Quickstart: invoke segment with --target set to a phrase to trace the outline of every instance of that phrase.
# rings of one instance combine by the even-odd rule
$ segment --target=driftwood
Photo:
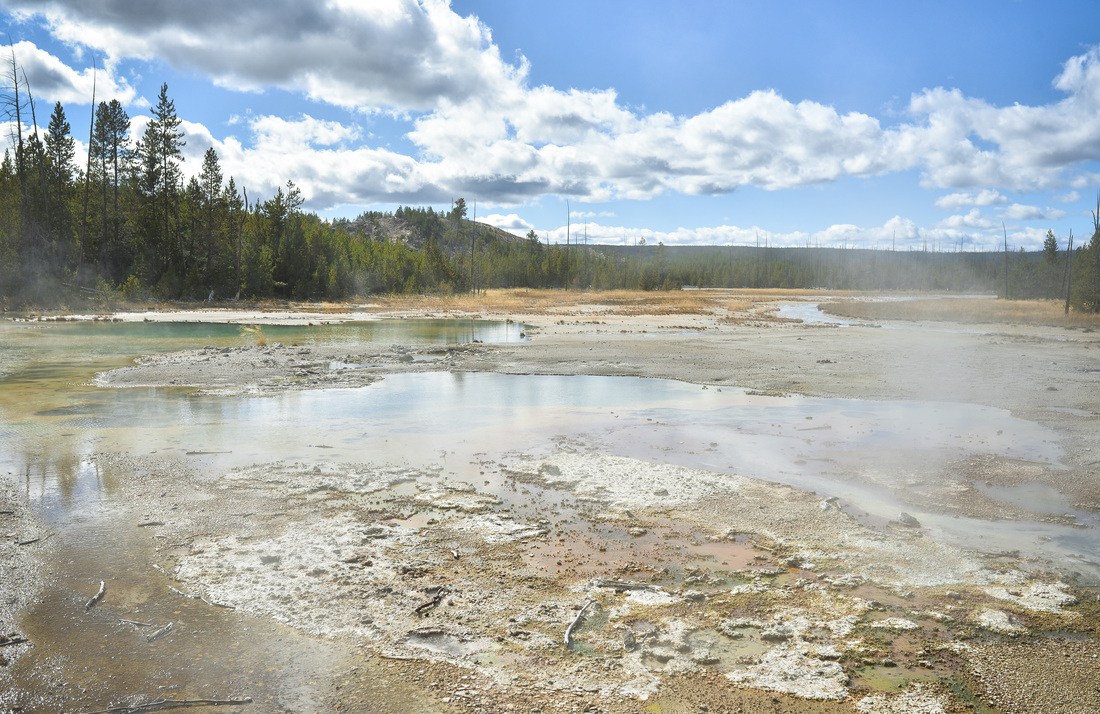
[[[147,623],[141,622],[125,619],[119,618],[119,624],[129,624],[142,627],[150,627],[155,626],[151,623]]]
[[[445,596],[449,593],[449,589],[445,586],[440,586],[437,590],[435,595],[429,600],[421,604],[414,609],[414,614],[423,615],[441,604]]]
[[[205,706],[236,706],[254,703],[252,697],[236,700],[201,699],[187,700],[179,700],[157,699],[144,704],[111,706],[106,709],[94,712],[90,714],[139,714],[145,712],[161,711],[176,708],[200,707]]]
[[[182,597],[200,601],[212,607],[218,607],[226,609],[237,609],[233,606],[210,601],[199,595],[190,594],[180,590],[170,585],[169,589],[176,594]],[[158,567],[155,564],[154,567]]]
[[[594,600],[588,600],[581,609],[580,611],[565,631],[564,642],[567,649],[572,649],[572,640],[573,632],[583,619],[589,607],[597,602]]]
[[[39,542],[43,542],[56,534],[52,532],[44,536],[38,536],[33,538],[20,541],[16,541],[16,545],[21,546],[29,545],[35,543]]]
[[[602,578],[598,578],[593,582],[597,587],[606,588],[622,591],[639,591],[660,592],[659,588],[648,584]]]
[[[136,527],[149,527],[162,526],[166,524],[162,521],[151,520],[138,523]]]
[[[754,547],[774,554],[777,552],[776,549],[762,544],[754,540],[749,540],[750,544]]]
[[[0,515],[14,515],[15,511],[13,510],[0,510]]]
[[[106,592],[105,581],[101,581],[98,592],[90,599],[89,599],[85,605],[85,610],[88,611],[102,600]]]
[[[147,635],[147,641],[152,642],[168,634],[174,627],[174,622],[169,622],[169,623],[155,631]]]
[[[27,638],[12,634],[10,635],[0,635],[0,647],[12,646],[25,643],[29,641]]]

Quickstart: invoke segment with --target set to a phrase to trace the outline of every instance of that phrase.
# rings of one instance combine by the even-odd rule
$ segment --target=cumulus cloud
[[[975,208],[964,214],[959,214],[953,215],[939,222],[939,227],[950,229],[991,229],[997,226],[996,222],[989,218],[984,216],[979,209]]]
[[[924,119],[924,124],[907,130],[913,145],[923,151],[926,184],[942,187],[995,185],[1021,190],[1045,189],[1058,184],[1068,167],[1100,159],[1100,124],[1094,119],[1100,107],[1100,49],[1093,48],[1084,54],[1069,59],[1052,85],[1068,96],[1050,105],[1032,106],[1017,104],[1000,108],[982,100],[965,97],[959,90],[934,89],[915,94],[910,103],[910,112]]]
[[[359,127],[303,115],[295,119],[265,115],[247,118],[245,139],[234,136],[218,139],[202,124],[184,121],[184,172],[192,176],[200,171],[204,152],[211,147],[218,153],[224,177],[233,176],[238,187],[247,188],[251,199],[270,197],[290,179],[301,189],[307,209],[320,211],[341,205],[363,205],[375,203],[438,203],[446,201],[451,194],[424,178],[417,162],[408,156],[388,150],[363,146],[357,143],[360,133]],[[131,135],[136,141],[149,121],[148,116],[137,116],[132,120]]]
[[[97,72],[90,66],[82,70],[73,69],[60,59],[29,41],[20,41],[9,48],[29,84],[37,103],[42,102],[49,103],[60,102],[64,105],[90,104],[92,98],[94,81],[97,102],[114,98],[125,104],[130,104],[137,94],[125,79],[115,75],[113,64],[99,67]]]
[[[962,192],[945,195],[935,201],[936,206],[950,210],[955,210],[972,206],[987,206],[1007,203],[1008,199],[999,192],[993,189],[985,189],[976,193]]]
[[[317,100],[349,108],[384,108],[398,111],[431,109],[442,102],[460,102],[521,80],[527,71],[523,61],[514,65],[503,61],[487,27],[474,18],[456,15],[445,0],[374,0],[368,3],[340,0],[323,3],[277,0],[222,2],[218,0],[44,0],[9,0],[6,4],[23,18],[42,17],[54,35],[66,42],[99,50],[114,58],[163,59],[179,67],[204,72],[221,86],[250,92],[275,87],[301,92]]]
[[[962,220],[922,229],[910,218],[895,216],[880,225],[833,224],[809,231],[774,232],[759,226],[722,225],[718,226],[684,227],[666,231],[595,223],[588,223],[589,243],[606,245],[636,245],[642,238],[648,245],[745,246],[766,245],[773,247],[863,248],[900,251],[917,250],[942,251],[969,250],[998,250],[1002,239],[1000,223]],[[1043,232],[1036,229],[1023,228],[1010,230],[1009,237],[1014,246],[1035,249],[1041,247]],[[548,230],[546,234],[552,243],[565,243],[566,227],[562,225]]]
[[[1027,205],[1016,203],[1005,208],[1003,215],[1007,218],[1013,220],[1025,221],[1030,220],[1042,220],[1049,219],[1056,220],[1064,217],[1065,212],[1059,209],[1042,209],[1036,206]]]
[[[876,117],[812,101],[793,101],[772,90],[750,92],[688,117],[627,108],[612,88],[584,90],[529,85],[526,60],[504,61],[488,27],[475,18],[458,15],[446,0],[334,0],[324,3],[277,0],[226,2],[210,0],[2,0],[19,18],[42,22],[60,40],[107,55],[109,68],[128,58],[157,59],[206,75],[219,85],[244,91],[281,88],[330,105],[355,110],[390,112],[410,123],[411,154],[373,147],[355,123],[266,116],[235,118],[245,140],[196,136],[191,152],[206,142],[219,148],[225,163],[265,187],[271,176],[293,177],[317,209],[362,202],[441,201],[452,195],[476,196],[500,206],[523,204],[547,193],[590,201],[651,198],[668,193],[699,195],[728,193],[749,186],[774,190],[917,169],[926,187],[955,190],[935,202],[954,214],[940,230],[979,229],[990,220],[972,209],[1009,203],[1003,192],[1085,187],[1097,177],[1080,173],[1086,163],[1100,158],[1100,49],[1069,58],[1051,84],[1065,96],[1051,104],[998,106],[949,88],[929,88],[912,96],[902,122],[884,127]],[[24,47],[35,77],[61,100],[90,95],[89,77],[32,46]],[[809,239],[846,242],[853,231],[840,224]],[[113,79],[115,91],[137,102],[125,81]],[[1010,206],[1005,216],[1025,215],[1024,207]]]
[[[490,214],[482,218],[478,218],[478,221],[507,231],[520,236],[526,236],[528,232],[534,228],[532,224],[515,213],[505,214]]]

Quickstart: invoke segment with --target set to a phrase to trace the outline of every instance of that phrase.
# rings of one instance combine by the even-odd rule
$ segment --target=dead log
[[[572,639],[573,633],[576,628],[582,621],[589,607],[597,602],[594,600],[588,600],[582,607],[580,611],[565,631],[564,642],[567,649],[572,650]]]
[[[56,534],[52,532],[44,536],[39,536],[32,538],[20,541],[16,541],[16,545],[21,546],[29,545],[35,543],[39,542],[43,542]]]
[[[170,585],[169,589],[176,594],[182,597],[200,601],[212,607],[218,607],[226,609],[237,609],[233,606],[210,601],[199,595],[190,594],[180,590]],[[155,564],[154,567],[158,567]]]
[[[446,586],[440,586],[433,597],[429,600],[421,604],[414,609],[414,614],[419,615],[423,615],[441,604],[445,596],[448,594],[449,590]]]
[[[85,610],[88,611],[102,600],[106,592],[105,581],[102,580],[98,591],[85,605]]]
[[[661,592],[659,588],[648,584],[602,578],[598,578],[593,582],[597,587],[613,589],[619,591],[638,591]]]
[[[147,641],[152,642],[168,634],[174,627],[174,622],[169,622],[169,623],[155,631],[147,635]]]

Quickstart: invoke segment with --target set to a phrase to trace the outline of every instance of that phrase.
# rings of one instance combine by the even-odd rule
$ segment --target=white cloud
[[[123,78],[114,75],[114,65],[100,66],[97,71],[90,66],[82,70],[75,70],[54,55],[27,41],[20,41],[9,48],[8,53],[14,53],[16,61],[26,78],[37,105],[59,102],[66,106],[91,104],[94,84],[96,102],[117,99],[126,106],[134,100],[136,92]],[[49,108],[44,112],[48,116]]]
[[[1058,220],[1065,216],[1065,212],[1059,209],[1054,209],[1048,208],[1044,210],[1036,206],[1027,205],[1016,203],[1005,208],[1003,215],[1008,219],[1021,221],[1036,220]]]
[[[935,205],[950,210],[956,210],[971,206],[987,206],[1007,203],[1008,199],[999,192],[992,189],[985,189],[976,193],[965,192],[948,194],[936,200]]]
[[[589,243],[607,245],[635,245],[641,238],[648,244],[715,246],[746,246],[795,247],[866,248],[903,251],[914,250],[944,251],[967,250],[998,250],[1002,240],[1001,225],[992,221],[963,217],[946,225],[922,228],[909,218],[895,216],[879,226],[863,226],[852,224],[835,224],[811,231],[775,232],[759,226],[742,226],[728,225],[679,228],[667,231],[588,223]],[[1032,250],[1040,248],[1045,231],[1028,228],[1010,229],[1009,238],[1012,246]],[[566,227],[562,225],[545,232],[552,243],[565,243]]]
[[[1040,219],[1044,217],[1043,211],[1037,207],[1016,203],[1007,207],[1004,211],[1004,217],[1014,220],[1027,220]]]
[[[1080,195],[1078,191],[1071,191],[1057,197],[1056,200],[1062,203],[1074,203],[1080,200]]]
[[[516,213],[506,214],[490,214],[482,218],[479,218],[478,221],[510,232],[520,236],[524,236],[535,227]]]
[[[62,41],[108,55],[103,81],[136,105],[141,98],[110,70],[127,58],[158,59],[206,75],[219,85],[247,91],[282,88],[337,107],[390,112],[410,123],[411,155],[369,146],[370,140],[354,123],[244,115],[230,123],[248,130],[244,140],[206,136],[197,128],[190,152],[205,144],[217,146],[231,172],[271,190],[276,180],[295,179],[317,210],[340,204],[443,199],[462,194],[501,206],[521,204],[548,193],[596,202],[620,199],[644,200],[668,193],[719,194],[750,186],[773,190],[916,169],[927,187],[959,190],[940,197],[935,204],[958,214],[945,220],[941,230],[981,229],[990,220],[965,209],[1007,204],[1004,192],[1088,187],[1099,176],[1081,172],[1100,155],[1100,49],[1070,58],[1052,84],[1066,96],[1050,104],[997,106],[954,89],[932,88],[913,95],[904,122],[884,129],[876,117],[811,101],[792,102],[774,91],[756,91],[688,117],[624,107],[614,89],[582,90],[528,85],[526,60],[504,61],[489,29],[474,17],[461,17],[446,0],[331,0],[326,3],[272,0],[170,2],[159,0],[5,0],[20,17],[41,20]],[[64,101],[88,101],[90,76],[27,43],[20,43],[34,80]],[[839,224],[816,238],[846,241],[850,230]],[[1025,215],[1024,207],[1011,206],[1005,216]]]
[[[387,150],[356,145],[354,141],[360,134],[359,128],[308,116],[292,119],[263,115],[247,118],[248,133],[244,141],[233,136],[218,141],[204,125],[185,121],[184,173],[192,176],[200,171],[204,151],[212,146],[218,154],[224,177],[233,176],[237,185],[248,189],[251,200],[269,198],[290,179],[301,189],[307,209],[321,211],[333,206],[399,202],[416,203],[437,203],[447,200],[448,193],[425,180],[416,161],[404,155]],[[131,133],[134,138],[140,137],[149,117],[134,117]]]
[[[939,228],[954,229],[990,229],[995,228],[998,224],[994,221],[982,215],[979,209],[975,208],[964,214],[959,214],[953,215],[941,221],[937,224]]]
[[[1100,105],[1100,50],[1094,48],[1069,60],[1052,84],[1068,96],[1049,105],[1031,106],[1016,104],[999,108],[982,100],[967,98],[959,90],[931,89],[915,95],[910,102],[910,112],[924,120],[924,125],[905,128],[913,149],[922,151],[926,185],[938,187],[962,187],[978,185],[994,185],[1019,190],[1047,189],[1064,181],[1066,169],[1100,159],[1100,123],[1094,120]]]
[[[582,211],[572,210],[569,217],[576,219],[609,218],[617,216],[614,211]]]
[[[45,0],[9,0],[8,5],[24,19],[40,15],[58,38],[73,45],[90,47],[116,58],[163,59],[182,68],[201,71],[222,86],[251,92],[277,86],[341,107],[403,111],[431,109],[443,102],[459,102],[512,85],[526,75],[524,60],[515,65],[503,62],[487,28],[473,17],[461,17],[452,11],[447,0],[372,0],[368,3],[340,0],[324,3],[276,0],[226,2],[159,0]]]

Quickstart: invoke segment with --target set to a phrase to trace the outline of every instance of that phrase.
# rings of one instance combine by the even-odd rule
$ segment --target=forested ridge
[[[291,177],[272,197],[250,196],[247,187],[224,175],[215,149],[207,149],[200,167],[185,166],[182,150],[187,139],[165,84],[141,137],[131,137],[131,119],[117,99],[96,104],[87,165],[76,163],[74,133],[61,104],[56,103],[43,130],[25,84],[13,80],[5,105],[12,121],[12,140],[0,166],[0,298],[9,303],[42,305],[90,292],[151,299],[341,299],[376,292],[457,292],[490,287],[672,289],[680,286],[994,292],[1014,298],[1061,298],[1070,290],[1075,308],[1100,312],[1100,201],[1094,214],[1091,238],[1069,254],[1051,233],[1042,252],[940,252],[802,248],[546,245],[532,230],[525,239],[467,219],[465,199],[458,199],[450,211],[404,206],[391,213],[367,212],[352,220],[327,221],[303,210],[304,198]]]

